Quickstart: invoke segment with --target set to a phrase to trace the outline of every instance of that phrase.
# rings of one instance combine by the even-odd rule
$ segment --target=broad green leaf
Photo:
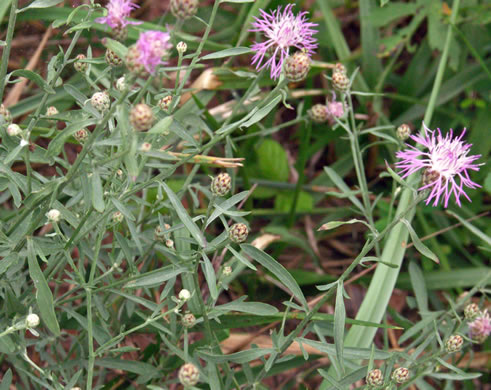
[[[60,330],[54,308],[52,293],[42,271],[39,266],[34,249],[32,238],[28,237],[27,240],[27,253],[28,257],[29,273],[36,289],[36,299],[39,310],[40,317],[51,332],[57,336],[60,336]]]
[[[300,288],[295,280],[285,268],[268,254],[250,244],[242,244],[241,249],[247,254],[267,269],[281,282],[287,287],[290,291],[302,304],[306,308],[308,307],[307,302]]]
[[[32,81],[38,85],[43,91],[48,93],[51,94],[55,94],[55,92],[53,88],[49,86],[49,84],[38,74],[32,71],[25,69],[18,69],[10,73],[11,76],[23,77]]]
[[[259,169],[261,173],[261,176],[267,179],[283,182],[287,181],[289,176],[289,169],[287,155],[285,149],[277,142],[270,139],[265,139],[259,146],[256,151]]]
[[[12,382],[12,372],[10,368],[3,374],[3,376],[2,381],[0,385],[0,390],[9,390]]]
[[[36,0],[27,6],[19,10],[17,10],[17,14],[25,11],[31,8],[45,8],[52,7],[64,1],[65,0]]]
[[[190,217],[180,201],[170,187],[165,183],[161,183],[162,186],[174,208],[178,216],[181,221],[186,227],[201,247],[206,247],[206,243],[204,238],[201,232],[197,226]]]
[[[173,121],[173,116],[169,116],[162,119],[153,126],[147,133],[148,134],[159,134],[164,135],[168,134],[168,130],[171,125]]]
[[[163,283],[180,274],[188,270],[183,267],[177,267],[173,265],[169,265],[156,270],[145,273],[140,275],[136,277],[125,285],[124,288],[131,288],[150,287],[159,286]]]
[[[199,60],[207,60],[216,59],[235,56],[243,54],[251,53],[251,49],[247,47],[235,47],[233,48],[227,49],[206,55]]]
[[[428,248],[423,244],[419,238],[409,222],[405,219],[401,219],[401,222],[405,224],[408,230],[415,247],[420,253],[434,261],[439,265],[439,261],[436,255]]]

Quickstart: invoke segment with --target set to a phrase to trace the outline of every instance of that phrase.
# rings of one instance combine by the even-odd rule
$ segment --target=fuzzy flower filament
[[[256,52],[252,60],[252,65],[256,65],[256,69],[270,68],[270,74],[272,79],[277,79],[282,71],[284,62],[289,54],[289,49],[292,47],[305,51],[310,58],[317,46],[316,39],[312,36],[318,31],[311,29],[318,25],[307,21],[306,16],[307,12],[301,12],[295,16],[292,11],[293,4],[289,4],[282,11],[281,6],[270,13],[260,10],[261,16],[252,23],[253,28],[249,31],[263,33],[268,40],[260,43],[256,43],[252,46],[252,50]],[[264,61],[267,54],[271,57]]]
[[[128,21],[131,11],[137,8],[139,8],[138,5],[134,4],[132,0],[110,0],[106,7],[108,12],[107,16],[94,19],[97,23],[110,25],[109,26],[114,29],[120,29],[125,27],[130,24],[141,24],[141,22],[134,22]]]
[[[401,160],[394,165],[401,170],[404,178],[418,171],[423,170],[426,177],[430,177],[430,180],[425,180],[419,190],[430,190],[426,203],[433,201],[433,206],[437,206],[441,198],[446,209],[453,193],[456,203],[461,206],[460,196],[464,196],[467,200],[471,201],[463,187],[467,187],[471,189],[482,187],[469,178],[469,171],[478,171],[481,164],[474,163],[481,155],[468,155],[472,145],[462,140],[466,129],[456,138],[451,130],[443,137],[440,130],[432,131],[423,124],[425,131],[424,135],[413,135],[409,137],[422,146],[427,150],[420,150],[414,146],[408,145],[408,149],[397,152],[396,156]]]
[[[473,339],[480,343],[483,343],[491,333],[491,319],[486,309],[485,311],[480,313],[473,321],[469,323],[469,333],[472,339]]]
[[[139,63],[143,65],[149,74],[155,74],[157,66],[167,63],[161,59],[163,58],[172,46],[170,43],[170,34],[165,32],[157,31],[147,31],[140,34],[139,38],[136,44],[136,48],[138,49],[139,57]]]

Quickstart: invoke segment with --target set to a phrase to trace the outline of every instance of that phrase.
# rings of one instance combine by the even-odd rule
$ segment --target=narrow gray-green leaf
[[[287,287],[290,291],[302,304],[306,308],[308,308],[307,302],[300,288],[295,280],[289,272],[280,264],[268,254],[250,244],[242,244],[241,249],[247,254],[267,269],[281,282]]]
[[[464,219],[455,213],[451,211],[447,211],[448,214],[454,217],[459,220],[460,223],[464,226],[472,233],[478,237],[483,240],[483,242],[490,246],[491,246],[491,237],[488,235],[484,233],[469,222]]]
[[[55,94],[54,90],[41,76],[34,72],[26,69],[18,69],[10,73],[11,76],[23,77],[27,79],[28,79],[36,84],[44,91],[50,94]]]
[[[347,194],[347,197],[359,210],[363,211],[364,209],[361,203],[356,197],[352,195],[348,195],[352,192],[348,186],[346,184],[342,178],[335,170],[331,168],[326,166],[324,169],[327,175],[342,192],[342,193]]]
[[[60,336],[60,330],[54,308],[52,293],[42,271],[39,266],[34,249],[32,238],[28,237],[27,240],[27,250],[28,258],[29,274],[34,283],[36,290],[36,299],[40,316],[44,323],[51,332],[57,336]]]
[[[243,54],[250,53],[251,49],[247,47],[233,47],[235,48],[226,49],[213,53],[206,55],[205,56],[200,59],[202,60],[207,60],[216,59],[235,56]]]
[[[258,122],[268,115],[276,106],[282,99],[281,95],[275,97],[272,101],[265,106],[258,110],[253,114],[251,118],[241,125],[240,127],[249,127]]]
[[[206,247],[206,243],[204,238],[201,232],[198,227],[193,221],[190,217],[180,201],[170,187],[165,183],[160,183],[163,187],[179,218],[189,231],[193,237],[198,243],[202,247]]]
[[[264,316],[277,314],[279,310],[275,307],[265,303],[257,302],[238,302],[234,301],[229,303],[221,305],[215,307],[215,310],[231,311],[235,311],[257,315],[264,315]]]
[[[218,294],[216,279],[215,271],[212,264],[207,255],[203,253],[203,271],[209,289],[210,295],[214,302],[215,301],[217,300]]]
[[[56,5],[64,1],[65,0],[36,0],[27,6],[19,10],[17,10],[17,14],[25,11],[31,8],[48,8]]]
[[[343,356],[344,346],[344,335],[346,316],[346,312],[344,303],[343,288],[343,284],[341,280],[340,280],[337,287],[335,308],[334,321],[334,338],[336,350],[337,358],[341,368],[341,369],[344,374],[344,360]]]
[[[151,287],[158,286],[176,276],[186,271],[186,268],[182,267],[177,267],[173,265],[169,265],[156,270],[145,273],[140,275],[133,280],[127,283],[123,288],[130,288]]]
[[[255,271],[257,270],[257,268],[243,256],[232,247],[233,246],[227,245],[227,249],[230,250],[230,251],[238,261],[242,263],[249,268]]]
[[[12,372],[10,368],[5,372],[4,376],[3,374],[2,382],[0,385],[0,390],[9,390],[12,382]]]
[[[92,192],[92,204],[95,210],[99,212],[104,212],[105,207],[103,191],[102,183],[100,177],[98,170],[96,168],[92,174],[91,179],[90,177]]]
[[[173,117],[169,116],[162,119],[153,126],[147,133],[148,134],[162,134],[164,135],[168,133],[168,130],[171,125],[173,121]]]
[[[361,360],[362,359],[369,359],[372,352],[372,350],[368,348],[359,348],[345,347],[343,353],[345,359]],[[321,352],[329,354],[335,355],[337,354],[335,346],[333,344],[325,343],[304,338],[297,338],[297,340],[303,343],[311,346]],[[384,360],[389,359],[392,355],[392,353],[379,350],[374,350],[374,359],[379,360]]]
[[[409,265],[409,273],[411,282],[418,306],[420,312],[428,312],[428,297],[426,285],[423,273],[420,267],[416,263],[415,261],[411,261]]]
[[[127,54],[128,50],[128,48],[121,43],[115,40],[109,38],[105,38],[102,43],[107,48],[112,51],[120,58],[125,58]]]
[[[226,355],[216,355],[203,352],[198,352],[198,355],[204,359],[210,361],[214,363],[219,363],[231,362],[241,364],[243,364],[253,360],[255,360],[266,355],[273,353],[275,350],[270,348],[266,349],[262,349],[256,348],[257,349],[252,349],[238,352]]]
[[[415,247],[420,253],[439,264],[439,260],[435,254],[428,248],[421,241],[409,222],[405,219],[401,219],[401,222],[405,224],[407,228]]]

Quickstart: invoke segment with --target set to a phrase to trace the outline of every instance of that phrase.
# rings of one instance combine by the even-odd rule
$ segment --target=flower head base
[[[138,54],[137,62],[143,66],[149,74],[154,74],[157,66],[165,63],[162,58],[172,46],[169,42],[170,38],[169,33],[158,31],[148,31],[141,33],[135,47]]]
[[[112,28],[117,30],[124,29],[127,25],[131,24],[135,25],[137,24],[141,24],[141,22],[131,22],[126,19],[130,16],[131,11],[139,7],[135,4],[134,4],[132,0],[110,0],[106,7],[108,12],[106,16],[95,19],[95,22],[102,24],[107,24]]]
[[[261,17],[256,19],[252,24],[253,28],[249,31],[256,32],[261,32],[266,36],[267,40],[261,43],[255,43],[251,49],[257,53],[253,57],[252,64],[256,65],[256,69],[270,68],[270,74],[272,79],[277,79],[281,73],[285,59],[289,56],[289,47],[294,47],[300,50],[305,50],[306,55],[311,56],[317,47],[316,40],[313,36],[317,31],[312,29],[316,24],[308,22],[306,16],[307,12],[301,12],[295,16],[292,11],[293,4],[289,4],[282,11],[281,6],[270,14],[260,9]],[[270,58],[263,62],[264,58],[266,54],[271,54]]]
[[[479,306],[475,303],[470,303],[465,307],[464,312],[465,319],[469,320],[473,320],[474,319],[479,315],[480,311]]]
[[[461,207],[460,196],[470,199],[462,187],[466,186],[472,189],[482,187],[470,179],[468,170],[478,171],[481,164],[473,163],[482,156],[478,155],[467,156],[471,145],[462,141],[465,129],[459,137],[454,137],[452,129],[444,138],[439,129],[435,132],[424,126],[425,132],[424,136],[416,135],[411,135],[410,138],[427,149],[427,151],[422,151],[413,146],[403,151],[397,152],[396,156],[402,160],[396,163],[396,167],[400,168],[404,178],[420,170],[429,172],[423,183],[419,190],[429,190],[429,194],[425,204],[429,204],[433,199],[433,206],[437,206],[441,197],[445,208],[448,207],[449,198],[454,194],[457,204]]]
[[[449,353],[453,353],[459,351],[461,348],[463,344],[463,340],[462,336],[458,335],[451,335],[447,340],[445,344],[446,351]]]
[[[483,343],[487,338],[491,332],[491,319],[486,309],[485,311],[480,313],[475,319],[475,320],[469,323],[469,333],[471,338],[479,343]]]

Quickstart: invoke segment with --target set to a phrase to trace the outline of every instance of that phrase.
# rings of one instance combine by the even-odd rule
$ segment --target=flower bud
[[[46,115],[47,116],[54,116],[58,114],[60,114],[59,113],[58,109],[54,106],[50,106],[47,108]]]
[[[123,92],[127,87],[126,81],[124,76],[119,78],[118,79],[116,82],[116,89],[121,92]]]
[[[29,328],[34,328],[38,326],[40,322],[39,316],[37,314],[31,313],[26,318],[26,326]]]
[[[308,112],[308,114],[312,121],[319,124],[325,123],[328,121],[329,115],[328,107],[326,105],[320,104],[314,104]]]
[[[124,216],[123,215],[120,211],[115,211],[117,212],[114,212],[111,218],[113,222],[118,224],[122,222],[124,220]]]
[[[128,35],[128,30],[126,26],[122,25],[118,25],[113,27],[112,26],[111,34],[114,39],[120,41],[120,42],[125,41]]]
[[[220,196],[218,197],[224,196],[230,191],[231,187],[231,178],[229,174],[225,172],[223,172],[214,177],[211,183],[211,192],[216,196]]]
[[[159,100],[158,105],[160,109],[167,112],[170,107],[173,97],[170,95],[164,97]]]
[[[138,104],[134,106],[131,110],[130,115],[130,122],[133,127],[138,131],[145,131],[151,128],[154,122],[154,116],[151,108],[147,105],[142,103],[143,104]]]
[[[223,270],[222,272],[224,276],[228,276],[231,275],[232,271],[232,267],[230,266],[224,266]]]
[[[181,41],[175,46],[178,52],[178,53],[183,54],[187,51],[187,44],[185,42]]]
[[[464,310],[464,315],[466,320],[472,320],[476,318],[480,312],[480,310],[478,305],[474,303],[471,303],[467,305]]]
[[[452,353],[456,352],[460,350],[463,344],[463,338],[459,335],[451,335],[447,340],[445,344],[446,350],[448,353]]]
[[[189,363],[182,365],[178,373],[179,380],[184,387],[188,387],[193,386],[197,384],[199,380],[199,372],[198,368],[194,365],[190,363]]]
[[[157,225],[154,230],[154,240],[157,241],[164,242],[165,240],[165,238],[162,229],[160,225]]]
[[[188,301],[191,297],[191,293],[186,289],[182,289],[179,293],[179,295],[178,296],[181,301]]]
[[[151,143],[147,142],[143,143],[140,147],[140,151],[145,152],[146,152],[150,151],[152,147]]]
[[[242,223],[237,223],[233,225],[232,225],[229,230],[229,237],[232,242],[237,243],[241,243],[243,242],[247,239],[249,231],[246,225]]]
[[[411,130],[409,126],[406,124],[401,124],[397,129],[397,137],[402,141],[404,141],[408,139],[411,134]]]
[[[171,0],[170,5],[171,13],[178,19],[184,20],[189,18],[195,15],[197,11],[198,7],[198,0]]]
[[[347,75],[347,70],[345,66],[341,63],[336,63],[334,68],[333,71],[333,72],[337,72],[341,73],[345,75]]]
[[[148,73],[145,68],[144,64],[141,63],[140,58],[141,54],[140,51],[136,45],[134,45],[129,48],[126,56],[125,61],[126,66],[129,71],[137,76],[143,76]]]
[[[166,239],[168,240],[165,240],[165,245],[169,248],[173,248],[174,246],[174,241],[170,239]]]
[[[196,321],[196,320],[195,316],[191,313],[186,313],[182,318],[182,320],[181,320],[184,327],[189,328],[193,327],[195,325]]]
[[[9,136],[13,137],[18,136],[22,133],[22,129],[16,124],[10,124],[7,128],[7,130],[6,131]]]
[[[392,374],[392,379],[397,383],[401,384],[407,382],[409,378],[409,371],[407,368],[403,367],[398,367],[400,368],[395,369]]]
[[[105,111],[109,110],[110,104],[110,100],[109,95],[107,91],[103,91],[105,92],[97,92],[93,94],[90,100],[93,107],[98,111],[102,113],[107,112]]]
[[[51,209],[46,215],[49,221],[52,222],[58,222],[60,219],[61,214],[59,210],[55,209]]]
[[[10,112],[4,105],[5,104],[0,104],[0,115],[2,116],[5,123],[10,123],[12,120],[12,116]]]
[[[81,73],[85,73],[88,68],[88,63],[84,62],[81,61],[86,60],[86,56],[84,54],[80,54],[76,56],[76,61],[75,61],[73,66],[76,71]]]
[[[291,82],[300,82],[306,78],[310,69],[311,59],[305,51],[298,51],[286,58],[284,67],[285,77]]]
[[[383,385],[384,379],[382,371],[379,369],[373,369],[367,374],[366,379],[367,384],[374,387],[379,387]]]
[[[107,64],[113,67],[117,67],[121,65],[123,61],[122,60],[121,58],[117,56],[115,52],[109,49],[107,49],[105,55],[105,60]]]
[[[334,88],[342,92],[344,92],[348,89],[350,81],[348,77],[345,73],[338,71],[335,70],[332,75],[332,83]]]
[[[87,129],[83,128],[84,129],[81,129],[76,132],[75,131],[74,137],[76,141],[82,144],[88,139],[89,135],[89,133]]]

